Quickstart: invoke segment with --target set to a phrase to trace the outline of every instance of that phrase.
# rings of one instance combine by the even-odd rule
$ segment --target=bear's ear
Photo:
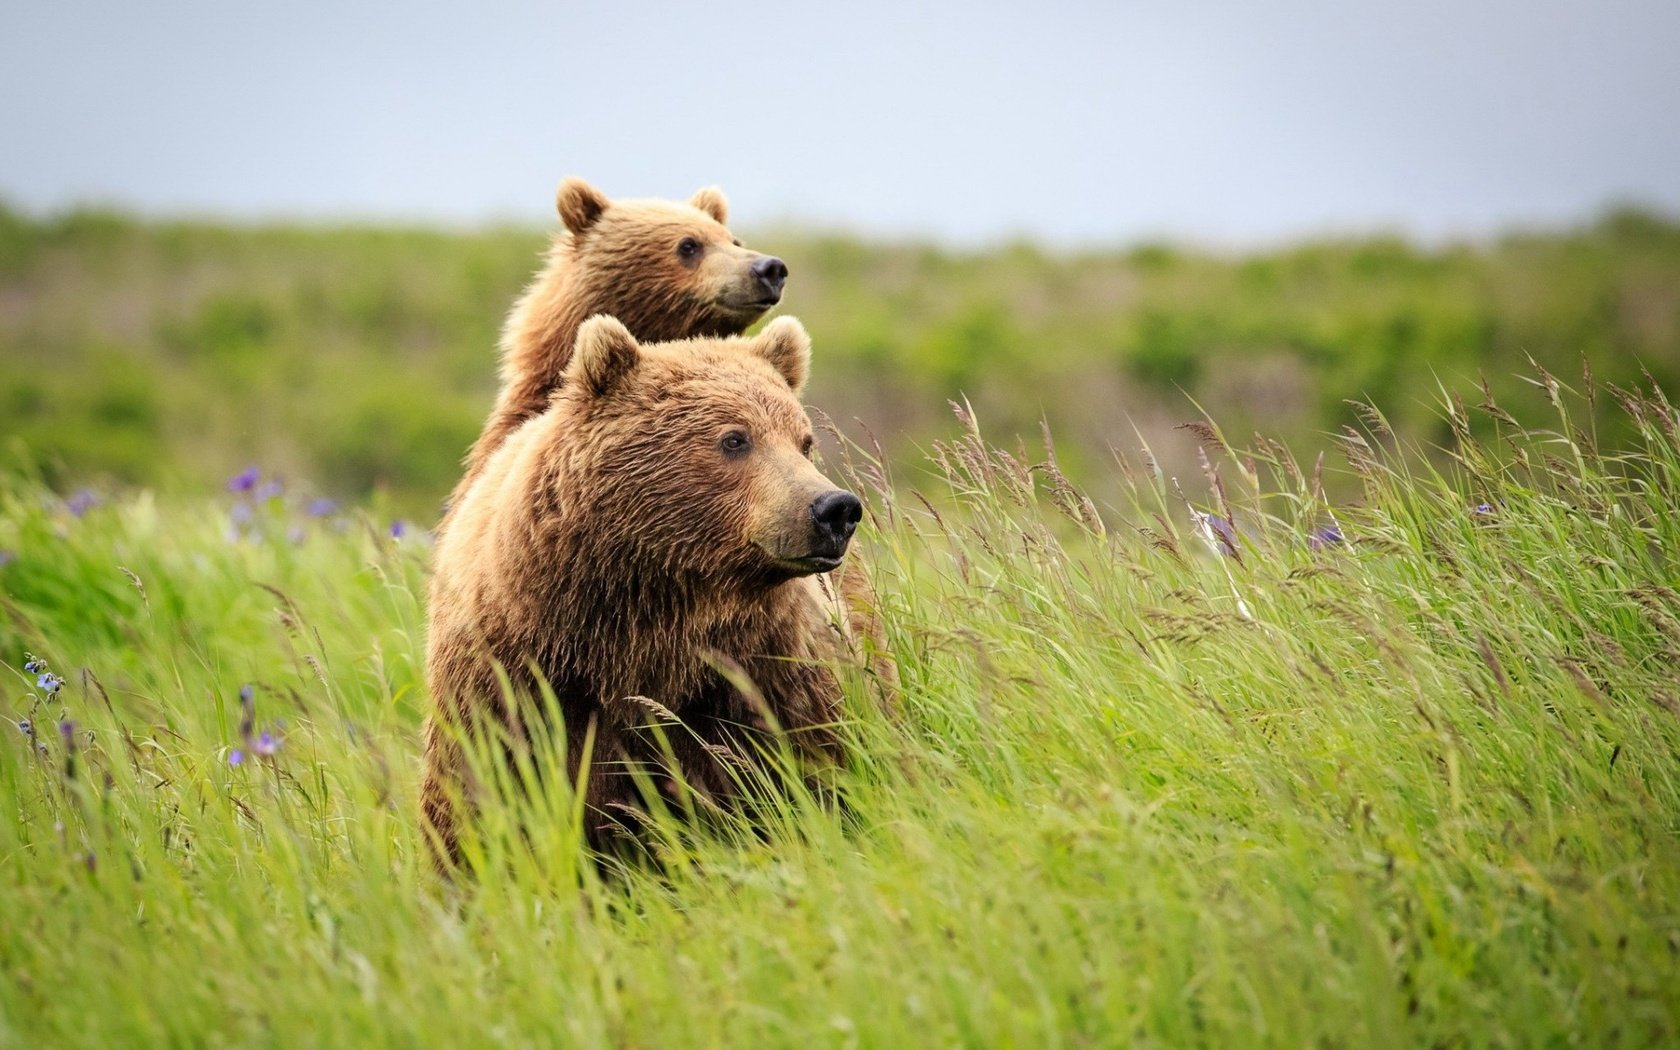
[[[557,192],[557,211],[566,228],[575,234],[581,234],[591,226],[608,207],[609,201],[603,194],[581,178],[570,176],[562,181]]]
[[[784,316],[776,319],[766,326],[753,341],[753,349],[772,364],[785,379],[796,396],[801,393],[808,377],[811,349],[810,338],[800,322],[794,317]]]
[[[604,396],[635,367],[640,357],[638,344],[627,328],[613,316],[597,315],[585,321],[579,330],[572,357],[563,372],[568,383],[581,384],[593,396]]]
[[[727,224],[728,204],[723,192],[717,187],[712,186],[699,189],[689,200],[691,206],[709,215],[720,224]]]

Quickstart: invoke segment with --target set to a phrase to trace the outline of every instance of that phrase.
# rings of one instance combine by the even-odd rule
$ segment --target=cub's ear
[[[613,316],[597,315],[588,320],[580,327],[572,356],[563,373],[568,384],[579,384],[593,396],[603,396],[635,368],[640,358],[639,346],[629,330]]]
[[[575,234],[580,234],[589,228],[607,208],[610,202],[603,194],[581,178],[570,176],[562,181],[557,192],[557,211],[566,228]]]
[[[698,190],[689,200],[690,205],[708,214],[720,224],[727,224],[728,204],[725,196],[719,187],[711,186]]]
[[[753,350],[771,363],[786,380],[792,391],[797,395],[801,393],[808,377],[811,349],[810,338],[800,322],[795,317],[785,316],[774,319],[752,341]]]

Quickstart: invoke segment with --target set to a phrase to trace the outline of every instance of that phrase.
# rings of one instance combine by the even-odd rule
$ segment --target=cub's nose
[[[819,542],[828,548],[824,553],[837,557],[844,552],[846,546],[862,516],[862,505],[858,498],[849,492],[841,490],[833,490],[817,497],[810,506]]]
[[[788,268],[782,259],[772,256],[764,256],[755,261],[751,266],[751,271],[772,301],[779,299],[788,275]]]

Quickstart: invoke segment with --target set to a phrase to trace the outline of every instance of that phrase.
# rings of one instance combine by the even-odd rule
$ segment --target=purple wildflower
[[[1341,545],[1344,541],[1343,535],[1338,527],[1332,525],[1320,527],[1312,531],[1308,537],[1308,548],[1315,551],[1334,546]]]
[[[1481,502],[1471,509],[1472,514],[1478,516],[1488,516],[1495,513],[1495,508],[1491,503],[1485,502]]]
[[[241,493],[250,493],[256,486],[261,473],[256,466],[249,466],[228,481],[227,487],[230,492]]]
[[[311,501],[306,509],[309,516],[317,518],[327,517],[337,512],[339,503],[329,498],[318,498]]]
[[[255,733],[254,688],[249,683],[240,688],[239,697],[242,709],[242,715],[239,729],[242,745],[229,752],[229,765],[235,767],[244,763],[249,756],[271,757],[280,749],[280,740],[271,730],[265,729],[259,734]]]
[[[16,553],[8,549],[0,549],[0,568],[16,560]]]
[[[66,507],[73,517],[81,518],[90,510],[99,503],[99,495],[86,487],[78,490],[66,500]]]
[[[17,722],[17,726],[20,732],[27,736],[33,736],[33,725],[29,719],[22,719]]]
[[[250,504],[243,500],[234,503],[230,511],[230,520],[237,529],[249,525],[253,518],[253,510]]]
[[[403,520],[399,519],[393,521],[390,526],[390,536],[396,540],[400,540],[408,533],[408,524]]]
[[[75,722],[70,720],[63,720],[58,725],[58,729],[66,747],[69,748],[73,747],[75,733],[77,726]]]
[[[49,696],[54,696],[59,692],[63,684],[62,678],[50,672],[43,672],[37,676],[37,688],[45,692]]]
[[[31,657],[22,667],[28,673],[34,674],[46,670],[47,666],[45,662]]]
[[[1193,523],[1204,541],[1215,553],[1233,556],[1238,554],[1237,535],[1229,521],[1218,515],[1204,514],[1192,508],[1191,513]]]
[[[257,487],[253,497],[256,501],[261,502],[279,497],[284,491],[282,483],[278,480],[270,480]]]

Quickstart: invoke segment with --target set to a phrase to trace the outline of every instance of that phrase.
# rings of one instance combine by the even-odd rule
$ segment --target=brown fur
[[[778,319],[755,338],[701,339],[642,347],[611,317],[585,324],[553,405],[506,439],[462,501],[436,550],[429,602],[428,677],[436,707],[426,735],[425,817],[445,855],[454,857],[460,819],[454,800],[474,796],[457,740],[462,728],[490,721],[517,739],[527,730],[501,703],[495,668],[505,669],[518,695],[532,695],[539,674],[555,689],[568,737],[568,777],[577,778],[588,733],[596,740],[584,791],[593,841],[638,797],[627,767],[654,769],[664,763],[643,729],[656,718],[638,697],[654,700],[685,723],[668,734],[686,781],[707,795],[726,801],[732,784],[709,745],[731,746],[741,732],[775,723],[809,756],[834,756],[841,695],[833,661],[854,656],[855,632],[832,574],[811,575],[811,500],[834,488],[805,456],[812,428],[797,398],[808,368],[810,342],[796,320]],[[736,429],[751,434],[750,452],[725,456],[719,437]],[[718,668],[739,668],[755,687],[743,693]],[[837,586],[860,594],[861,576]]]
[[[451,508],[460,501],[497,448],[522,422],[543,411],[558,386],[582,321],[599,313],[618,318],[638,340],[646,342],[739,334],[773,306],[750,268],[765,256],[742,247],[726,227],[728,208],[724,194],[714,186],[701,189],[686,203],[652,200],[612,201],[582,179],[566,178],[557,192],[557,209],[564,226],[548,253],[546,264],[511,311],[501,338],[501,390],[483,431],[468,455],[466,472],[451,498]],[[687,237],[701,245],[693,259],[680,256],[678,246]]]

